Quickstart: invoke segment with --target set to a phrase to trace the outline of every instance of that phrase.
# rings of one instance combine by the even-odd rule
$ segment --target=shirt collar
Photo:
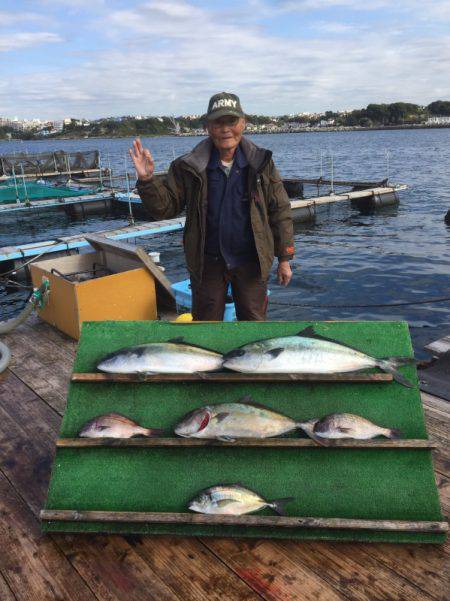
[[[236,150],[233,159],[235,164],[241,169],[247,166],[248,162],[243,151],[242,150],[240,144]],[[207,167],[208,169],[212,169],[220,168],[220,157],[219,152],[217,148],[213,147]]]

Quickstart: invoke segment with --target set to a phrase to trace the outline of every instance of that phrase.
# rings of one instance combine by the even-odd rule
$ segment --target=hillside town
[[[369,104],[366,108],[319,112],[302,112],[279,116],[247,115],[247,132],[252,134],[271,133],[290,133],[306,131],[340,131],[353,129],[435,127],[450,127],[450,101],[439,100],[424,106],[400,102],[388,104]],[[103,118],[92,120],[82,118],[68,117],[60,120],[20,119],[16,117],[0,117],[0,139],[35,139],[51,137],[60,138],[120,137],[139,135],[168,135],[191,136],[204,134],[202,115],[195,114],[176,117],[133,115]]]

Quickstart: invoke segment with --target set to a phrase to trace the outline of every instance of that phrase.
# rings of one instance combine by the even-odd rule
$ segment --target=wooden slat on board
[[[369,383],[392,382],[393,378],[392,374],[379,373],[373,374],[350,373],[342,374],[300,374],[296,373],[282,374],[251,374],[226,372],[192,373],[186,374],[174,373],[154,374],[150,375],[138,374],[87,373],[75,372],[70,379],[74,382],[116,382],[120,383],[165,382],[196,382],[200,381],[217,382],[295,382],[344,382]]]
[[[62,510],[43,509],[40,514],[42,521],[69,521],[78,522],[89,521],[131,523],[158,523],[218,525],[262,526],[294,528],[317,528],[392,531],[425,532],[448,532],[448,522],[430,521],[376,520],[341,518],[301,517],[240,515],[242,516],[192,514],[188,513],[134,512]]]
[[[56,441],[56,447],[71,448],[125,447],[138,448],[167,447],[235,447],[282,448],[324,448],[324,446],[331,448],[372,448],[376,449],[385,448],[390,449],[394,448],[399,449],[421,448],[432,449],[438,446],[435,442],[424,439],[380,440],[328,440],[322,444],[308,438],[294,438],[238,439],[231,441],[189,438],[127,438],[123,439],[103,438],[61,438]]]

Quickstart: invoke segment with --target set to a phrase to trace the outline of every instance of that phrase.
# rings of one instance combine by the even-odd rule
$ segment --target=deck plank
[[[40,600],[68,599],[91,600],[95,598],[88,586],[73,569],[65,557],[55,545],[50,538],[41,535],[38,521],[17,494],[7,479],[0,472],[0,495],[2,506],[0,513],[0,529],[2,545],[2,551],[0,555],[0,571],[4,574],[7,584],[17,598],[31,601]]]
[[[282,549],[291,559],[323,576],[326,580],[348,598],[357,601],[363,601],[399,599],[417,600],[432,599],[432,596],[419,589],[412,583],[411,579],[400,574],[392,566],[388,567],[367,552],[364,544],[346,543],[333,543],[313,542],[300,545],[292,541],[277,541],[275,546]],[[398,548],[391,545],[394,550]]]
[[[162,601],[183,600],[182,596],[177,595],[163,580],[164,574],[156,574],[149,566],[132,548],[123,537],[111,535],[106,536],[98,535],[53,535],[52,537],[76,569],[89,584],[98,599],[108,601],[116,600],[135,599]]]
[[[76,346],[69,341],[67,345],[61,336],[59,343],[49,337],[50,326],[42,327],[37,330],[25,324],[15,330],[13,334],[5,335],[5,341],[10,347],[12,354],[10,370],[60,414],[63,414],[66,404],[67,390],[76,350]]]
[[[323,580],[322,575],[318,575],[307,566],[293,560],[289,552],[285,553],[283,548],[279,547],[273,542],[268,540],[254,541],[235,539],[213,538],[215,539],[203,539],[203,543],[223,560],[244,580],[267,601],[290,601],[297,599],[304,601],[334,601],[347,598]],[[303,547],[304,543],[294,543],[294,546]]]
[[[1,460],[0,467],[22,497],[26,500],[36,517],[44,502],[49,482],[51,466],[55,450],[54,442],[60,421],[60,417],[12,373],[8,372],[6,378],[0,382],[0,438]]]
[[[11,589],[6,581],[0,571],[0,599],[3,601],[16,601],[17,597],[15,596],[11,590]]]
[[[127,540],[141,557],[146,560],[156,573],[164,573],[166,579],[174,590],[182,595],[183,601],[221,601],[225,599],[229,601],[257,601],[262,598],[257,594],[228,568],[224,566],[210,550],[196,538],[167,537],[155,539],[162,544],[155,545],[152,538],[140,536],[126,536]]]

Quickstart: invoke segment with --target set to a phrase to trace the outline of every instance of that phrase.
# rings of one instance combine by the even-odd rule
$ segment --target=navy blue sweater
[[[258,260],[250,218],[250,207],[248,191],[248,161],[239,146],[235,151],[233,164],[228,178],[221,164],[219,153],[217,149],[213,149],[207,168],[208,195],[207,219],[205,253],[217,257],[223,257],[228,268],[234,268],[247,262]]]

